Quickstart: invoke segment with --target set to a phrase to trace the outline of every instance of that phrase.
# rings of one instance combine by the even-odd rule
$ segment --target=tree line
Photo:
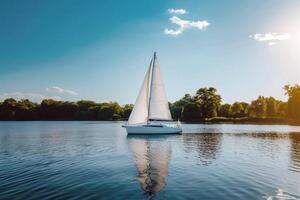
[[[114,120],[127,119],[133,107],[134,106],[129,104],[124,106],[120,106],[117,102],[101,103],[97,103],[93,101],[83,100],[75,102],[63,101],[59,101],[51,99],[46,99],[39,103],[32,102],[27,99],[18,101],[14,99],[10,98],[0,103],[0,120]]]
[[[234,120],[235,119],[251,118],[262,119],[290,119],[300,121],[300,85],[288,85],[284,86],[285,93],[288,97],[288,101],[286,102],[270,97],[260,96],[249,103],[245,102],[235,102],[231,104],[222,104],[222,99],[215,88],[211,87],[207,88],[201,88],[197,90],[195,95],[186,94],[183,98],[173,103],[169,103],[173,119],[185,121],[202,121],[206,119],[214,119],[221,118]],[[133,104],[127,104],[122,106],[116,102],[101,103],[97,103],[93,101],[83,100],[75,102],[63,101],[59,101],[50,99],[46,99],[39,103],[32,102],[26,99],[17,101],[17,100],[10,98],[0,102],[0,120],[127,120],[133,108]]]
[[[212,87],[208,88],[201,88],[197,90],[195,95],[186,94],[185,96],[171,105],[172,114],[175,119],[179,119],[185,121],[198,121],[202,119],[217,118],[229,118],[233,119],[242,118],[248,118],[267,119],[265,118],[300,120],[300,85],[296,85],[292,86],[288,85],[284,86],[285,93],[288,97],[288,101],[286,102],[270,97],[259,96],[258,98],[254,100],[249,103],[245,102],[235,102],[232,104],[222,104],[222,97],[218,94],[216,89]]]

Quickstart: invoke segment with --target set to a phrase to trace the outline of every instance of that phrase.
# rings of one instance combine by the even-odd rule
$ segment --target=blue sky
[[[37,101],[48,97],[67,100],[91,99],[99,102],[108,101],[117,101],[122,104],[134,102],[153,52],[156,50],[163,75],[168,98],[172,102],[180,98],[186,93],[193,94],[200,87],[216,87],[223,98],[223,102],[248,101],[255,99],[258,95],[273,96],[280,99],[286,99],[282,87],[286,84],[300,83],[300,0],[253,0],[249,1],[231,0],[224,1],[214,0],[207,1],[195,0],[133,0],[129,1],[119,0],[102,1],[98,0],[53,0],[43,1],[29,0],[25,1],[1,0],[0,8],[0,99],[8,97],[29,98]]]

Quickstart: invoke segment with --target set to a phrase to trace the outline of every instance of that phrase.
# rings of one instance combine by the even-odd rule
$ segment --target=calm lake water
[[[300,199],[300,127],[295,126],[255,125],[211,125],[183,124],[184,131],[182,135],[146,137],[128,137],[120,122],[0,122],[0,199],[218,199],[222,200],[245,199]]]

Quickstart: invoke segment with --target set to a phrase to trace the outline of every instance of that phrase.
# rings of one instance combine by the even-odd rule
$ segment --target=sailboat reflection
[[[165,179],[168,174],[168,163],[170,158],[171,152],[171,147],[169,143],[165,140],[164,136],[149,137],[145,136],[128,136],[128,144],[131,151],[134,159],[135,165],[138,171],[138,176],[135,178],[139,181],[142,188],[147,195],[152,195],[160,191],[165,187],[166,183]]]

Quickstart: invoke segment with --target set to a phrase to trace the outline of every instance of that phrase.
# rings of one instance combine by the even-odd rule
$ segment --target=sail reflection
[[[219,133],[203,133],[199,134],[184,134],[183,137],[183,142],[187,153],[194,151],[196,151],[200,160],[200,161],[203,165],[207,165],[212,164],[213,160],[215,160],[218,153],[220,149],[222,140],[223,134]]]
[[[157,138],[144,136],[128,136],[128,144],[131,151],[134,159],[135,165],[138,171],[138,175],[136,178],[139,182],[142,188],[147,195],[152,195],[160,191],[165,187],[166,183],[165,179],[168,174],[168,163],[170,158],[171,152],[171,147],[169,143],[161,137]]]

